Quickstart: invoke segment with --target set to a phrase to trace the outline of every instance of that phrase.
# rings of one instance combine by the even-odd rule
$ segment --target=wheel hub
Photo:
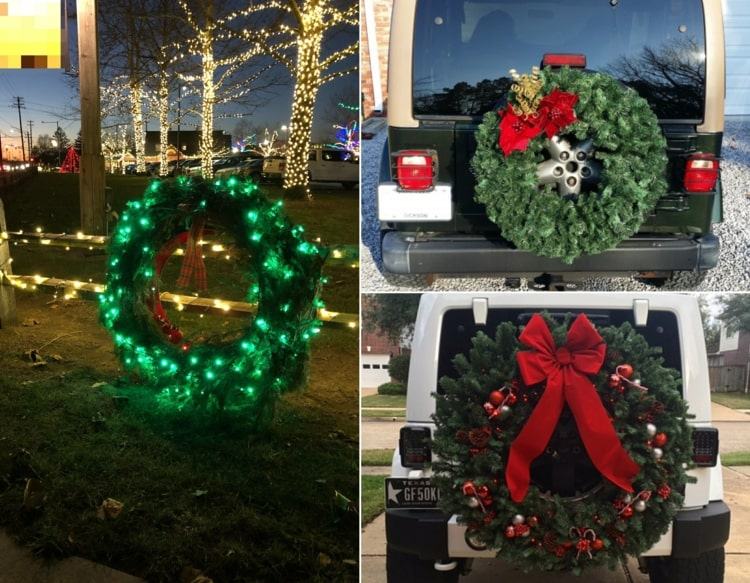
[[[564,198],[573,199],[580,194],[584,186],[591,186],[597,183],[600,178],[602,165],[600,161],[594,159],[594,147],[593,140],[587,139],[574,144],[568,139],[554,136],[545,143],[545,149],[549,158],[538,165],[537,174],[540,184],[553,184],[557,186],[558,194]]]

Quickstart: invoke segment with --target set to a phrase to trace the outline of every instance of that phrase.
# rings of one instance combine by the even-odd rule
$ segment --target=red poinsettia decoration
[[[538,111],[531,115],[517,115],[510,103],[505,109],[498,112],[501,119],[499,127],[499,136],[498,145],[506,157],[514,151],[526,151],[531,140],[544,133],[550,138],[577,120],[574,107],[578,101],[578,96],[574,94],[555,89],[540,101]]]

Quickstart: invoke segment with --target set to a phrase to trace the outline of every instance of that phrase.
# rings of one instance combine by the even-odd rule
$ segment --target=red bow
[[[531,462],[544,451],[556,426],[565,403],[570,407],[583,442],[592,461],[602,475],[624,490],[633,492],[631,483],[641,469],[623,448],[597,392],[587,375],[597,374],[604,362],[606,344],[585,315],[581,313],[570,327],[565,346],[556,347],[552,335],[543,318],[535,313],[519,338],[520,342],[533,350],[518,352],[516,356],[522,378],[528,386],[546,381],[546,388],[523,428],[512,444],[506,469],[506,481],[513,501],[518,503],[524,499],[529,487]]]
[[[554,89],[551,93],[544,97],[540,102],[538,110],[535,114],[527,116],[520,116],[515,113],[510,103],[505,110],[498,112],[501,117],[499,132],[498,146],[507,158],[514,150],[525,151],[531,140],[544,133],[550,138],[577,120],[574,108],[578,100],[578,95]]]

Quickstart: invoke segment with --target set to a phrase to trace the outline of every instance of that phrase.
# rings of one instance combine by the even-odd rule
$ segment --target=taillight
[[[399,447],[401,459],[401,466],[409,468],[423,468],[431,462],[431,433],[430,428],[421,426],[406,426],[401,428],[399,439]]]
[[[717,428],[708,427],[693,428],[693,460],[696,465],[700,467],[711,467],[716,466],[719,449],[719,433]]]
[[[405,150],[394,153],[392,156],[394,163],[396,180],[400,188],[407,191],[423,191],[431,189],[435,183],[437,160],[437,152],[429,150]]]
[[[586,68],[587,62],[586,56],[582,54],[558,54],[548,53],[543,56],[542,65],[544,67],[559,67],[568,66],[572,68]]]
[[[719,160],[712,154],[707,154],[699,153],[689,157],[686,163],[684,178],[684,188],[686,192],[710,192],[714,190],[719,174]]]

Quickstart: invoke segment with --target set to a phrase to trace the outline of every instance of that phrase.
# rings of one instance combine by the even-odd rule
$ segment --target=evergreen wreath
[[[302,225],[293,226],[285,215],[282,201],[271,202],[259,191],[256,184],[233,177],[211,181],[181,177],[174,181],[152,181],[141,200],[129,202],[114,231],[108,250],[107,290],[100,297],[100,319],[113,337],[117,354],[127,369],[137,370],[167,401],[180,407],[187,405],[239,409],[258,420],[267,419],[279,394],[299,387],[305,377],[309,340],[320,331],[316,309],[324,306],[318,297],[321,280],[321,269],[328,251],[304,240]],[[194,344],[184,339],[180,330],[170,322],[159,301],[159,275],[164,264],[182,242],[187,245],[179,283],[186,284],[194,275],[198,284],[206,284],[199,240],[209,220],[234,238],[241,257],[247,257],[241,276],[248,281],[247,302],[258,303],[255,315],[232,341],[208,341]]]
[[[667,173],[666,142],[655,115],[646,100],[608,75],[566,68],[556,70],[546,69],[521,76],[511,70],[516,82],[510,90],[507,109],[486,113],[477,131],[477,149],[471,164],[477,180],[475,199],[485,205],[488,217],[499,226],[502,236],[520,248],[548,257],[556,257],[568,264],[582,254],[596,254],[612,248],[638,230],[659,199],[667,193]]]
[[[596,330],[584,315],[579,315],[571,326],[572,314],[561,323],[536,313],[522,331],[509,321],[498,326],[493,338],[481,332],[474,336],[469,354],[455,357],[456,377],[441,378],[442,393],[437,396],[434,479],[441,492],[440,508],[467,526],[467,543],[475,548],[496,548],[497,556],[527,571],[534,569],[580,572],[589,566],[606,565],[612,568],[626,555],[638,555],[653,546],[668,529],[682,502],[692,451],[691,430],[687,422],[687,407],[679,392],[680,380],[676,370],[664,367],[658,349],[653,347],[627,323]]]

